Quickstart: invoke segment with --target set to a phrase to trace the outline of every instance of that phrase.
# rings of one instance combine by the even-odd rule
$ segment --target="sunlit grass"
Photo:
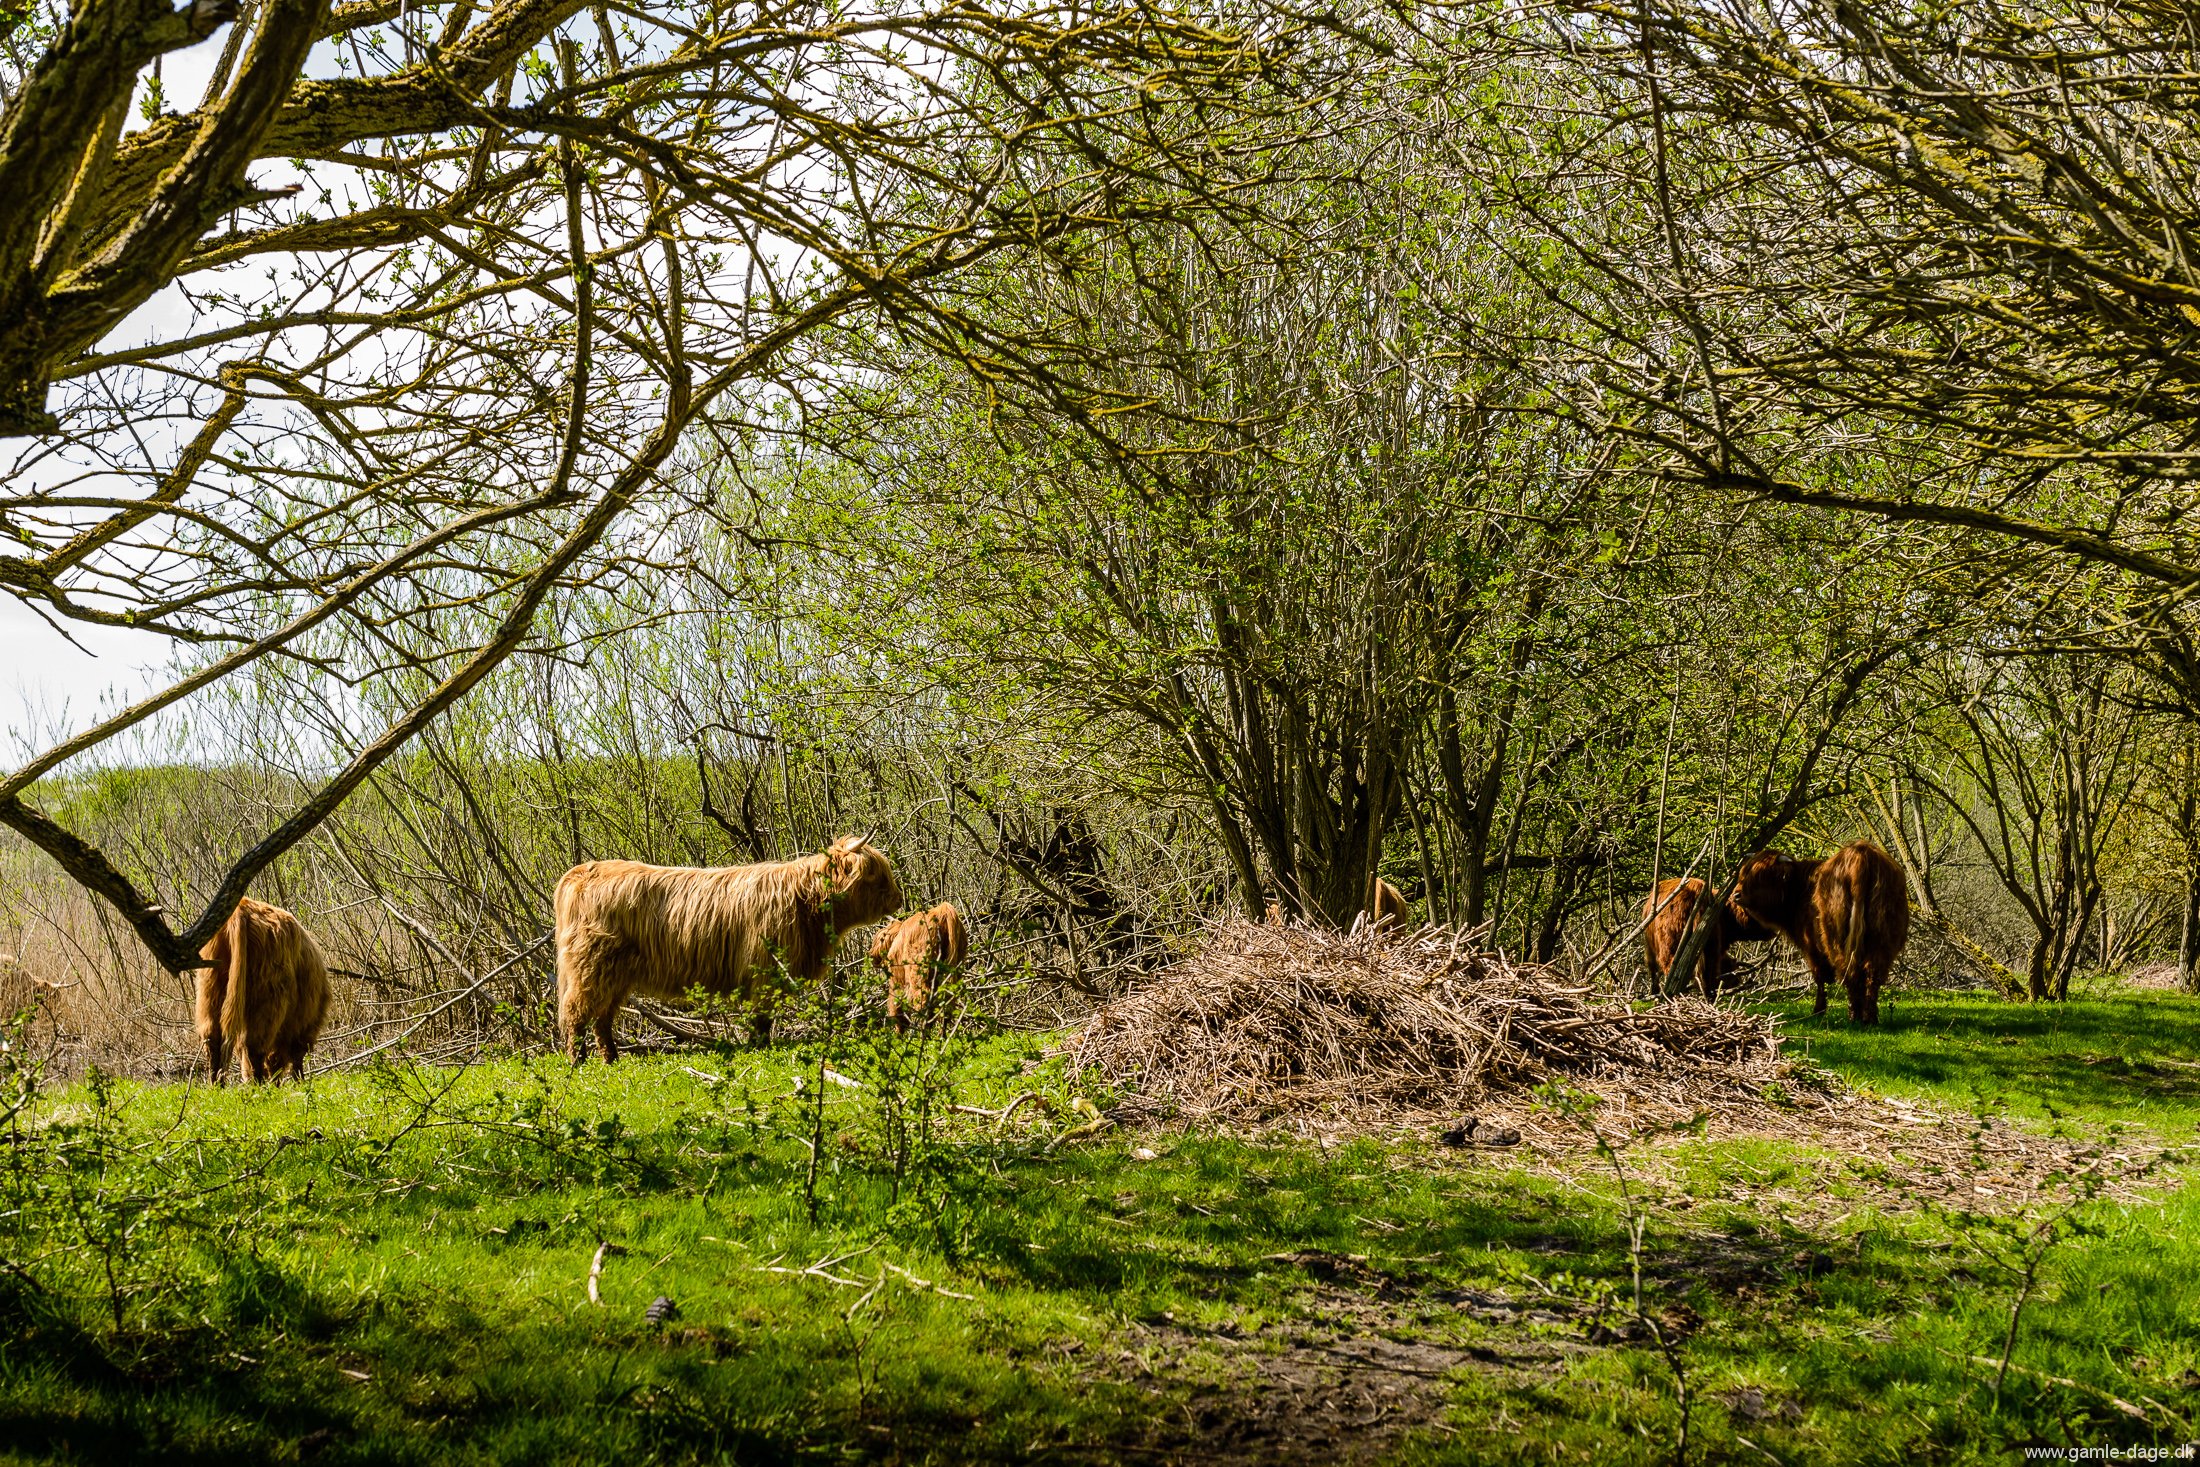
[[[1329,1147],[1173,1134],[1110,1137],[1062,1150],[959,1116],[937,1179],[892,1192],[863,1151],[864,1097],[832,1092],[818,1222],[810,1223],[788,1095],[806,1057],[778,1050],[588,1066],[518,1058],[452,1071],[338,1072],[274,1091],[118,1086],[114,1187],[221,1188],[185,1228],[147,1229],[124,1262],[123,1328],[90,1252],[45,1259],[42,1292],[9,1275],[0,1343],[0,1456],[8,1460],[417,1462],[1150,1460],[1188,1446],[1155,1428],[1175,1390],[1121,1360],[1126,1330],[1229,1330],[1279,1342],[1350,1303],[1355,1324],[1464,1350],[1545,1341],[1544,1364],[1464,1368],[1450,1377],[1448,1422],[1396,1446],[1414,1461],[1670,1461],[1679,1418],[1671,1373],[1645,1342],[1589,1344],[1578,1301],[1599,1297],[1624,1315],[1630,1275],[1626,1221],[1610,1171],[1587,1160],[1563,1176],[1523,1170],[1501,1152],[1462,1157],[1410,1137]],[[2015,1292],[1958,1219],[1899,1209],[1839,1152],[1762,1139],[1688,1143],[1625,1162],[1646,1177],[1649,1307],[1684,1335],[1697,1461],[1993,1461],[2023,1442],[2165,1443],[2191,1432],[2200,1366],[2200,1204],[2184,1192],[2089,1207],[2082,1231],[2054,1247],[1998,1398],[1991,1381]],[[1983,1095],[2025,1115],[2128,1122],[2180,1140],[2200,1110],[2181,1067],[2200,1009],[2173,995],[2035,1010],[1940,998],[1897,1003],[1879,1034],[1789,1019],[1816,1057],[1864,1087],[1962,1106]],[[969,1099],[994,1106],[1029,1084],[1064,1092],[1031,1039],[997,1039],[968,1058]],[[1556,1324],[1491,1325],[1446,1302],[1462,1293],[1569,1303]],[[1365,1278],[1317,1281],[1292,1255],[1352,1255]],[[0,1233],[9,1258],[27,1257],[71,1225],[56,1211],[44,1234]],[[98,1108],[78,1090],[45,1112],[82,1125]],[[659,1329],[643,1313],[661,1294],[681,1316]],[[600,1300],[586,1295],[591,1259],[607,1243]]]
[[[2060,1004],[2013,1004],[1982,996],[1890,997],[1877,1030],[1853,1028],[1838,1014],[1813,1020],[1805,1003],[1779,1006],[1791,1046],[1863,1085],[1894,1095],[1968,1107],[1981,1098],[2006,1104],[2012,1114],[2037,1118],[2063,1116],[2146,1127],[2170,1139],[2189,1140],[2200,1123],[2200,998],[2157,991],[2129,990]]]

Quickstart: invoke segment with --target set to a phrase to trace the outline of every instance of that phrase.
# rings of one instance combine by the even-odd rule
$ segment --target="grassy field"
[[[815,1054],[785,1050],[623,1060],[615,1070],[520,1057],[455,1072],[382,1065],[262,1093],[106,1082],[33,1096],[16,1070],[0,1227],[0,1461],[413,1462],[1139,1461],[1674,1462],[1710,1462],[2007,1461],[2026,1444],[2173,1446],[2193,1440],[2200,1406],[2200,1202],[2175,1186],[2080,1206],[2047,1235],[2057,1197],[2016,1216],[1917,1207],[1871,1158],[1787,1141],[1685,1139],[1627,1150],[1628,1201],[1609,1160],[1450,1151],[1416,1137],[1328,1146],[1111,1132],[1048,1146],[1073,1113],[1034,1126],[954,1112],[925,1127],[863,1089],[818,1083]],[[1861,1088],[1963,1108],[1999,1101],[2035,1122],[2137,1127],[2122,1145],[2188,1141],[2200,1119],[2200,1004],[2148,994],[2031,1010],[1959,999],[1901,1001],[1877,1035],[1787,1015],[1798,1046]],[[1072,1099],[1038,1041],[1003,1036],[955,1056],[958,1101],[990,1108],[1031,1087]],[[1635,1311],[1629,1220],[1642,1222],[1643,1308]],[[2021,1292],[2012,1366],[1994,1381]]]
[[[2064,1116],[2144,1127],[2166,1139],[2189,1140],[2200,1121],[2200,1001],[2174,994],[2128,988],[2065,1004],[2013,1005],[1981,996],[1949,996],[1889,1002],[1879,1031],[1852,1030],[1842,1019],[1814,1020],[1802,1003],[1781,1010],[1792,1047],[1852,1079],[1887,1093],[1967,1106],[1979,1097],[2002,1100],[2014,1113],[2044,1120]]]

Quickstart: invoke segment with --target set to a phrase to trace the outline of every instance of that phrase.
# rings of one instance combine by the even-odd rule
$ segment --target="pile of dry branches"
[[[1433,928],[1410,934],[1362,927],[1350,933],[1236,921],[1218,927],[1204,947],[1139,990],[1099,1011],[1071,1045],[1072,1065],[1125,1091],[1124,1119],[1178,1118],[1229,1124],[1283,1123],[1301,1128],[1408,1124],[1509,1111],[1532,1132],[1545,1130],[1523,1112],[1535,1087],[1558,1083],[1595,1096],[1598,1116],[1628,1130],[1762,1103],[1763,1087],[1789,1071],[1773,1020],[1682,998],[1644,1009],[1589,1001],[1593,990],[1468,946],[1461,935]]]

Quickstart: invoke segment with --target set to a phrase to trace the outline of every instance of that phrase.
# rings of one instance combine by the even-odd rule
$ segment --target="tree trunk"
[[[2195,775],[2200,773],[2200,751],[2196,751],[2188,733],[2184,764],[2184,791],[2178,812],[2180,829],[2186,848],[2186,884],[2179,952],[2179,977],[2186,992],[2200,993],[2200,808],[2200,793],[2194,789]]]
[[[2200,866],[2188,869],[2179,953],[2179,976],[2181,985],[2187,992],[2200,993]]]
[[[1998,960],[1981,944],[1959,928],[1936,908],[1929,911],[1920,908],[1921,914],[1948,941],[1975,961],[1996,985],[2002,997],[2010,1001],[2024,1002],[2027,996],[2025,982]]]

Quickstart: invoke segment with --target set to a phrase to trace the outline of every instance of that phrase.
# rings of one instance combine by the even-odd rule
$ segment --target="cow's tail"
[[[1853,889],[1844,915],[1841,948],[1836,964],[1838,981],[1846,990],[1857,969],[1866,935],[1870,897],[1877,894]]]
[[[252,946],[250,941],[252,930],[242,902],[226,924],[226,935],[229,952],[229,973],[221,1019],[221,1032],[230,1054],[243,1052],[251,1006],[247,993]]]

